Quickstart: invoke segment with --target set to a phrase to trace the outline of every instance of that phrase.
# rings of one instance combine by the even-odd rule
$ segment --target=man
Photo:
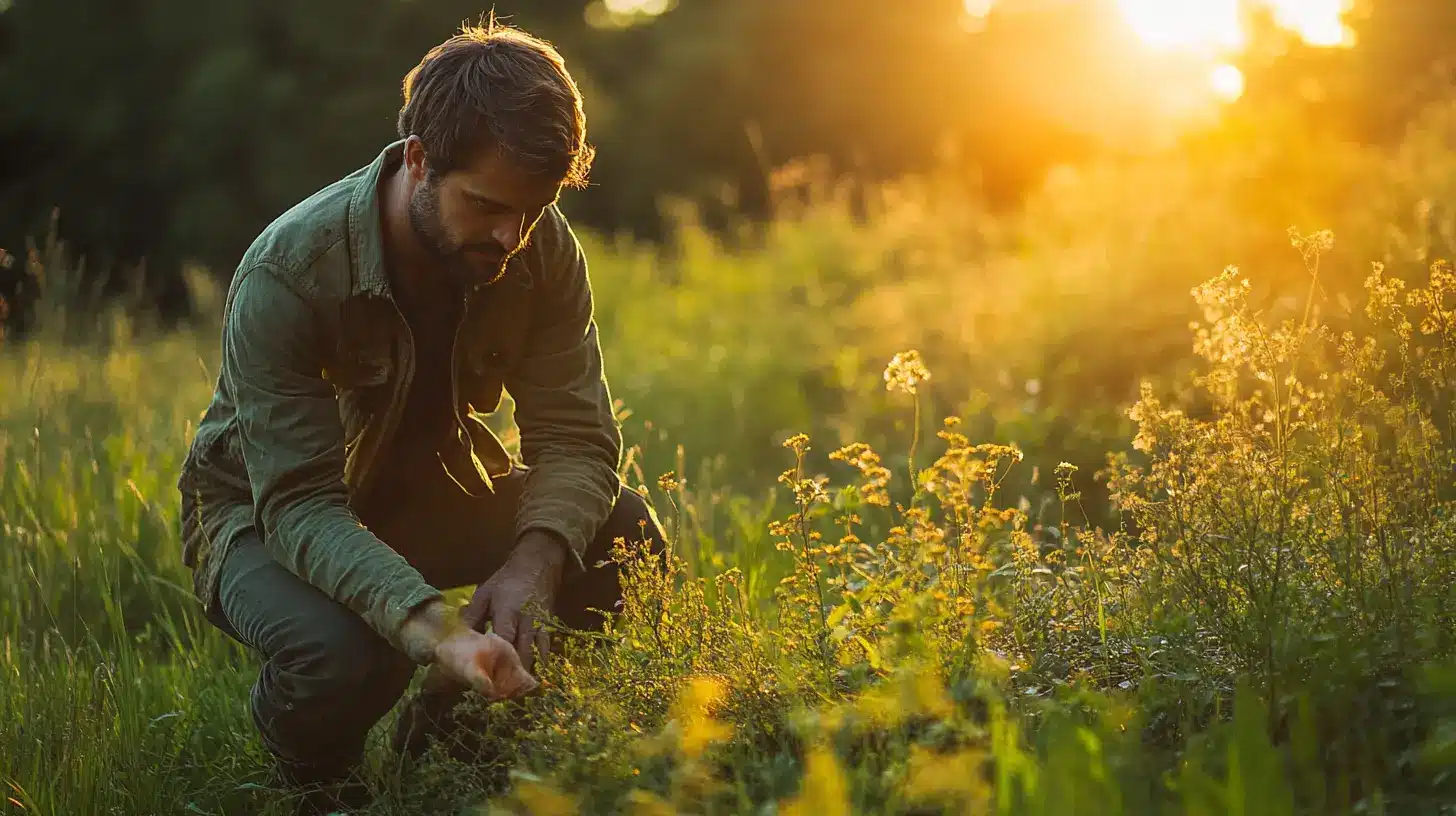
[[[468,687],[495,700],[532,689],[532,664],[550,645],[541,617],[549,611],[568,628],[595,628],[620,597],[615,567],[604,563],[615,538],[663,542],[654,512],[617,475],[621,441],[603,373],[585,258],[556,202],[561,188],[582,185],[592,159],[579,92],[554,49],[528,34],[493,24],[463,31],[430,51],[406,79],[397,140],[369,164],[296,205],[266,229],[242,258],[226,298],[220,377],[181,474],[185,558],[210,621],[265,658],[249,699],[254,723],[286,782],[357,796],[360,785],[351,779],[370,729],[402,696],[418,665],[430,665],[445,686]],[[505,389],[515,400],[522,466],[474,414],[495,410]],[[446,608],[441,589],[480,583],[459,615]]]

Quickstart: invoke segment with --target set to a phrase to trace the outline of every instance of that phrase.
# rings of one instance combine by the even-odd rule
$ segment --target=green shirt
[[[387,464],[418,364],[410,330],[391,292],[382,252],[378,184],[384,169],[399,160],[403,142],[395,142],[368,165],[317,192],[282,215],[253,242],[234,275],[224,306],[220,374],[180,474],[184,561],[194,571],[195,589],[204,605],[214,601],[218,570],[229,547],[252,527],[279,563],[354,611],[399,649],[399,627],[413,608],[440,595],[407,561],[367,529],[356,510]],[[603,371],[586,260],[566,219],[553,204],[500,280],[465,293],[447,367],[451,402],[440,458],[455,485],[482,495],[513,463],[477,414],[495,411],[505,390],[515,402],[522,463],[529,470],[515,525],[519,534],[539,528],[565,541],[580,569],[582,552],[611,511],[618,493],[621,438]]]

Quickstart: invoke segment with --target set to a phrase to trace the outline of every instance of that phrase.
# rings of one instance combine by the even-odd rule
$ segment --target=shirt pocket
[[[472,319],[466,331],[465,358],[462,368],[466,383],[462,400],[473,404],[476,410],[486,412],[494,410],[498,403],[502,387],[507,386],[513,374],[526,357],[532,317],[528,292],[519,286],[511,286],[490,300]]]
[[[391,383],[396,370],[395,361],[386,353],[381,357],[362,356],[335,362],[334,367],[325,370],[325,377],[333,387],[338,401],[340,422],[343,430],[346,455],[351,454],[373,419],[384,410],[391,395]]]

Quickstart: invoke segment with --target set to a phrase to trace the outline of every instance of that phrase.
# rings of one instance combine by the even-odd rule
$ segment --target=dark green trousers
[[[344,776],[360,761],[369,730],[401,699],[417,667],[344,606],[337,603],[272,559],[255,533],[231,548],[221,569],[217,601],[208,618],[235,640],[261,653],[263,663],[251,691],[250,709],[261,739],[287,776],[300,782],[324,782]],[[518,473],[498,481],[496,494],[480,500],[455,491],[440,491],[437,506],[401,508],[397,513],[366,513],[365,524],[412,563],[433,586],[443,589],[482,583],[502,565],[514,541],[515,512],[523,480]],[[568,563],[554,612],[564,625],[576,629],[596,629],[602,621],[596,610],[613,610],[620,598],[617,568],[608,558],[616,537],[639,542],[645,537],[658,549],[665,544],[656,515],[640,495],[623,487],[614,511],[586,551],[584,574]]]

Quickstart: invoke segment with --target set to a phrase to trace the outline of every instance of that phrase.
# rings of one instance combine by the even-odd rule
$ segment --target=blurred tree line
[[[587,94],[590,136],[601,150],[591,189],[572,194],[570,212],[584,226],[660,236],[662,196],[684,196],[725,213],[763,215],[771,169],[805,155],[825,155],[836,169],[867,180],[951,167],[994,206],[1012,204],[1050,165],[1134,143],[1141,127],[1137,65],[1107,12],[1088,3],[1007,0],[972,26],[960,0],[682,0],[651,16],[622,14],[596,0],[499,0],[497,15],[557,43]],[[154,296],[174,312],[182,306],[179,267],[195,261],[226,275],[257,232],[299,198],[368,161],[391,138],[404,75],[427,49],[489,9],[472,0],[0,0],[0,246],[16,250],[43,234],[58,209],[60,233],[95,271],[145,266]],[[1449,0],[1369,1],[1350,17],[1361,44],[1355,49],[1310,49],[1271,34],[1246,56],[1247,106],[1281,105],[1363,140],[1393,139],[1407,116],[1439,88],[1453,51],[1456,5]]]

